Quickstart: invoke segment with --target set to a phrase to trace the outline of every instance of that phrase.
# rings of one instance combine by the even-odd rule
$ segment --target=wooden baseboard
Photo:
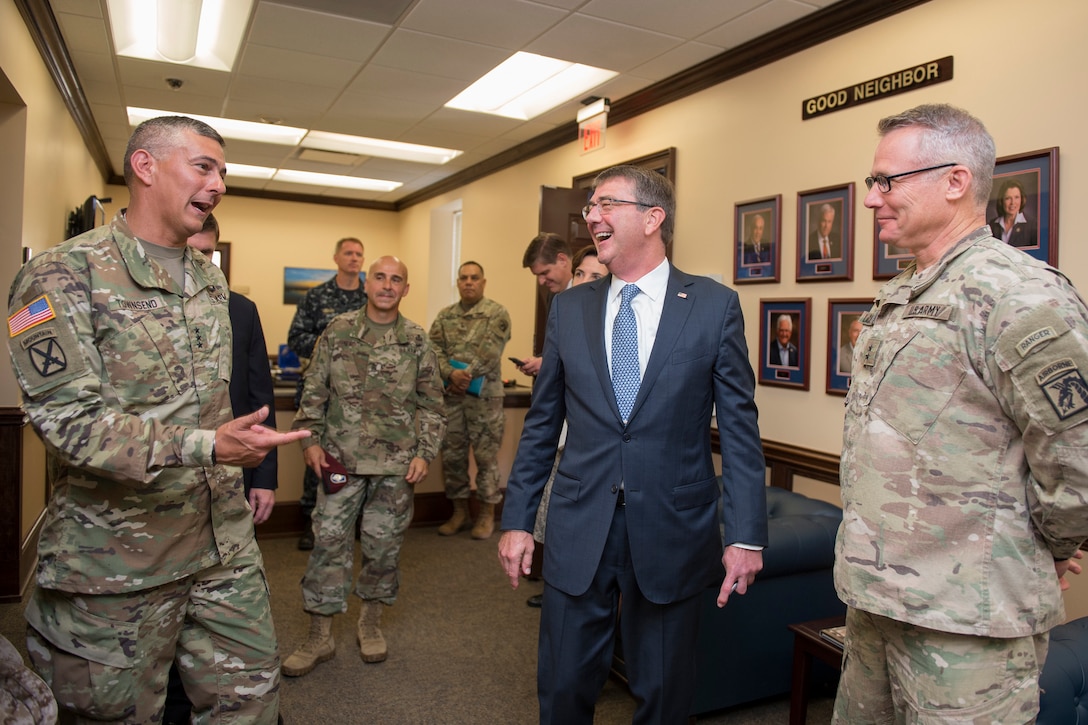
[[[269,519],[256,527],[257,536],[261,538],[271,538],[297,536],[302,533],[304,526],[308,523],[303,516],[299,502],[295,501],[276,504]],[[414,502],[414,509],[411,527],[436,526],[446,521],[452,514],[453,509],[452,504],[441,491],[416,494]],[[479,505],[476,499],[470,499],[470,509],[474,518],[478,512]],[[502,503],[496,506],[495,516],[497,520],[501,519]]]

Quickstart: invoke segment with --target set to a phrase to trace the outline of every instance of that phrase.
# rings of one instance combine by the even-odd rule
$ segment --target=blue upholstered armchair
[[[693,715],[790,692],[792,668],[793,636],[787,625],[845,614],[845,607],[835,593],[832,575],[835,536],[843,513],[837,506],[776,487],[767,488],[770,543],[764,553],[764,567],[746,596],[732,597],[725,609],[716,608],[718,585],[708,588],[702,595],[696,690]],[[612,673],[624,680],[625,672],[621,642],[617,641]]]

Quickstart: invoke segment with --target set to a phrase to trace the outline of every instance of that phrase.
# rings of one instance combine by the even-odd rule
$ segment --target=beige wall
[[[364,239],[368,261],[385,252],[401,255],[411,269],[413,292],[405,301],[404,313],[425,326],[430,213],[441,206],[460,200],[463,210],[463,259],[478,259],[487,269],[489,295],[509,307],[514,325],[509,354],[527,355],[532,341],[533,280],[519,264],[525,245],[536,232],[540,185],[568,186],[573,176],[670,147],[677,148],[678,215],[674,262],[686,271],[732,278],[732,231],[734,203],[782,193],[782,283],[740,287],[754,364],[760,298],[812,297],[813,352],[809,392],[760,386],[757,391],[763,436],[833,453],[841,446],[842,398],[825,394],[827,299],[871,296],[878,286],[872,279],[872,215],[861,202],[876,140],[876,119],[922,102],[951,102],[967,108],[987,122],[1002,156],[1059,145],[1061,152],[1059,185],[1064,211],[1059,224],[1060,266],[1081,289],[1088,290],[1088,252],[1075,235],[1075,201],[1088,192],[1088,143],[1080,122],[1088,113],[1080,72],[1088,63],[1083,31],[1088,25],[1088,4],[1070,0],[1039,0],[1028,11],[1015,0],[936,0],[609,129],[606,149],[582,157],[574,143],[397,214],[228,197],[218,211],[226,240],[233,242],[232,281],[258,302],[270,346],[284,339],[293,309],[281,303],[283,266],[330,267],[331,243],[349,233]],[[59,241],[64,211],[100,186],[69,124],[11,5],[0,5],[0,67],[33,102],[27,124],[42,148],[27,168],[24,238]],[[856,182],[854,282],[795,283],[797,191]],[[801,100],[948,54],[955,57],[954,80],[805,122],[800,120]],[[1070,614],[1088,614],[1088,584],[1079,585]],[[60,161],[73,173],[53,174],[43,165]],[[124,190],[108,189],[117,201]],[[517,375],[507,362],[506,376]],[[5,238],[0,253],[11,249]]]
[[[0,175],[0,287],[7,293],[21,260],[21,248],[25,245],[38,250],[55,243],[64,237],[67,214],[91,194],[102,195],[104,184],[51,78],[45,68],[14,3],[4,1],[0,6],[0,165],[3,171]],[[0,366],[0,406],[19,406],[20,397],[8,360],[5,335],[5,348]]]

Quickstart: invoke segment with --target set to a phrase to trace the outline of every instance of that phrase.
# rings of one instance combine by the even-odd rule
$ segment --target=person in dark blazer
[[[531,533],[539,501],[550,472],[564,418],[569,425],[565,450],[554,479],[547,522],[538,664],[540,723],[592,724],[595,703],[607,676],[622,595],[618,625],[629,664],[629,685],[638,703],[634,722],[686,723],[694,694],[694,669],[700,595],[708,585],[718,586],[718,606],[724,606],[733,593],[744,595],[762,567],[762,548],[767,542],[765,472],[740,305],[736,292],[708,278],[686,274],[670,265],[664,251],[672,236],[675,198],[671,183],[655,172],[631,165],[602,171],[583,213],[609,276],[570,289],[552,300],[541,366],[508,484],[499,549],[500,563],[514,588],[530,567],[534,546]],[[612,382],[633,372],[612,349],[626,349],[630,336],[613,336],[614,318],[631,316],[638,336],[634,402],[624,416]],[[715,407],[722,443],[724,498],[719,487],[710,446],[711,417]],[[625,309],[625,284],[637,284],[640,291]]]
[[[758,265],[767,264],[771,262],[770,249],[770,243],[764,237],[766,222],[763,214],[755,214],[752,219],[746,239],[743,244],[743,263],[747,265]]]
[[[996,237],[1015,247],[1035,247],[1039,244],[1036,224],[1025,216],[1023,211],[1026,198],[1022,185],[1014,179],[1010,178],[1003,182],[999,189],[997,196],[998,215],[990,223],[991,233]]]
[[[232,329],[232,372],[228,390],[234,417],[251,413],[267,405],[270,412],[263,425],[275,428],[275,405],[274,388],[263,330],[255,303],[244,296],[232,291],[229,296],[228,311]],[[242,468],[245,495],[253,511],[254,524],[264,523],[271,514],[275,501],[275,490],[278,485],[278,458],[276,449],[272,449],[256,468]],[[163,718],[163,725],[179,725],[190,722],[192,706],[184,690],[176,663],[170,667]],[[220,233],[219,224],[212,213],[206,217],[202,230],[187,240],[188,245],[211,259],[218,244]]]
[[[798,347],[791,340],[793,332],[793,325],[792,318],[787,314],[780,314],[776,321],[776,334],[769,342],[767,356],[767,365],[774,367],[799,367]]]
[[[229,388],[232,409],[235,417],[253,412],[267,405],[270,413],[263,425],[275,428],[275,396],[265,338],[256,305],[245,296],[233,291],[229,295],[228,310],[233,333],[232,354],[232,372]],[[244,490],[253,510],[255,525],[267,521],[275,502],[275,490],[278,486],[278,453],[274,448],[256,468],[243,468]],[[209,214],[201,231],[188,239],[187,244],[211,258],[219,242],[220,228],[214,215]]]
[[[809,235],[807,260],[842,259],[841,237],[833,232],[836,209],[830,203],[825,203],[819,209],[819,215],[816,227]]]

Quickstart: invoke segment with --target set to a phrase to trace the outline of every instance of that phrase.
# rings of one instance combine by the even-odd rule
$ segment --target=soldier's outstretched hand
[[[299,430],[287,432],[279,432],[260,424],[266,419],[269,413],[268,406],[262,406],[259,410],[247,415],[238,417],[216,429],[215,440],[216,461],[223,464],[247,467],[254,467],[262,461],[269,451],[278,446],[305,438],[311,434],[308,430]]]

